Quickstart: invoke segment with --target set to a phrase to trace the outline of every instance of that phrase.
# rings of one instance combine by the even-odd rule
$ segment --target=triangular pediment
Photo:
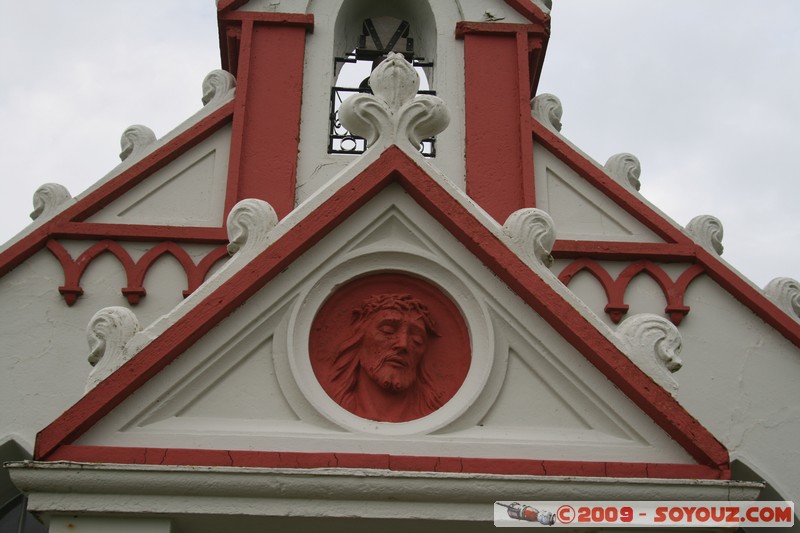
[[[225,127],[215,133],[149,176],[143,181],[86,220],[91,223],[211,227],[221,227],[223,220],[231,131],[230,127]]]
[[[143,450],[201,450],[176,461],[187,461],[216,451],[256,453],[247,460],[265,466],[283,465],[282,454],[303,453],[319,462],[324,457],[347,457],[373,465],[406,460],[418,465],[432,459],[473,461],[478,472],[505,468],[515,462],[525,473],[538,472],[543,462],[551,466],[546,473],[598,472],[610,465],[629,464],[627,475],[674,471],[701,477],[718,477],[727,457],[723,449],[661,389],[626,358],[599,320],[576,309],[574,299],[548,271],[526,265],[509,248],[500,228],[441,178],[430,174],[398,149],[390,148],[341,188],[335,186],[279,224],[265,250],[237,268],[236,258],[169,317],[142,333],[137,354],[40,435],[38,454],[51,459],[83,456],[88,450],[115,449],[115,458],[136,456]],[[468,334],[465,374],[449,399],[433,410],[397,423],[363,417],[325,390],[311,339],[321,314],[350,313],[331,306],[341,288],[358,281],[361,294],[388,275],[391,290],[422,280],[426,291],[440,292],[460,314]],[[458,343],[450,334],[447,317],[437,311],[443,338],[429,341],[434,358],[447,358],[445,345]],[[332,321],[333,338],[347,337],[346,321]]]
[[[659,236],[616,203],[603,192],[595,187],[544,147],[536,144],[534,152],[537,198],[537,206],[550,214],[556,225],[560,239],[575,240],[636,242],[665,242]]]

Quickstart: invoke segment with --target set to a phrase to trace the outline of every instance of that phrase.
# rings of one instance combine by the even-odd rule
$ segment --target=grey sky
[[[744,0],[554,0],[552,34],[539,91],[556,93],[564,104],[563,134],[599,162],[618,152],[632,152],[642,161],[642,194],[683,225],[699,213],[720,217],[725,229],[723,257],[760,287],[776,276],[800,277],[800,226],[797,222],[800,187],[795,161],[800,147],[800,1],[773,0],[757,3]],[[0,26],[0,45],[5,52],[0,62],[0,185],[0,242],[6,241],[30,222],[31,198],[36,187],[50,181],[64,184],[75,197],[119,163],[119,136],[128,125],[139,123],[151,127],[159,138],[201,107],[201,81],[209,71],[220,66],[213,0],[75,0],[68,2],[14,2],[4,8]]]

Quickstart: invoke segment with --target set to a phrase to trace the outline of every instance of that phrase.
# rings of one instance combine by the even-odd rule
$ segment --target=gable
[[[223,220],[231,135],[231,127],[227,126],[218,131],[146,178],[146,179],[87,219],[88,223],[131,224],[175,226],[192,226],[221,227]]]
[[[667,477],[686,474],[717,477],[727,460],[714,439],[618,350],[595,318],[583,316],[566,299],[570,294],[545,272],[536,274],[508,249],[484,215],[457,199],[458,191],[430,176],[396,148],[390,148],[377,161],[344,187],[337,188],[313,210],[294,214],[299,219],[277,227],[273,243],[216,289],[202,290],[185,301],[181,315],[131,360],[42,433],[36,447],[39,458],[78,460],[97,452],[96,446],[111,446],[130,461],[141,459],[142,449],[171,450],[189,441],[209,451],[257,450],[266,454],[246,461],[282,461],[280,450],[312,454],[314,461],[353,453],[373,465],[394,457],[413,457],[432,446],[446,457],[472,458],[475,471],[494,471],[508,460],[529,472],[542,472],[542,456],[553,462],[546,473],[604,472],[612,462],[626,461],[628,475],[656,475],[658,462]],[[402,424],[372,423],[345,411],[322,392],[309,367],[307,336],[313,314],[330,290],[355,276],[376,272],[407,272],[426,277],[458,303],[470,328],[473,361],[463,385],[448,403],[430,414]],[[503,408],[519,406],[519,401],[552,406],[564,416],[549,422],[549,433],[512,421]],[[225,408],[226,391],[255,386],[258,401],[274,403],[260,411],[245,410],[250,418],[229,418],[236,408]],[[273,384],[277,379],[281,394],[271,394],[253,383]],[[517,372],[527,373],[531,383],[550,385],[531,390]],[[176,461],[193,461],[204,454],[197,452]],[[235,356],[223,356],[240,343]],[[200,362],[210,369],[205,375],[199,369]],[[264,379],[253,381],[250,370]],[[188,387],[190,380],[206,385]]]
[[[536,206],[552,216],[560,239],[571,240],[642,242],[664,243],[661,238],[551,153],[542,145],[534,143],[534,172],[536,184]]]

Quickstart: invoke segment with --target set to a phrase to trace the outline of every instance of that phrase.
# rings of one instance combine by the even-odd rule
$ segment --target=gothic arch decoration
[[[137,305],[146,294],[144,280],[151,267],[162,255],[170,255],[178,261],[183,268],[187,278],[187,288],[182,293],[184,297],[192,293],[204,280],[214,265],[228,256],[226,245],[221,245],[208,252],[205,257],[196,264],[185,250],[174,242],[168,241],[161,242],[146,252],[138,261],[134,261],[128,252],[115,240],[105,240],[95,243],[74,259],[57,240],[51,239],[47,244],[48,249],[60,263],[64,272],[64,285],[58,288],[68,306],[72,306],[84,292],[80,284],[83,275],[90,263],[103,254],[109,253],[117,259],[126,273],[127,286],[120,289],[130,305]]]
[[[625,293],[634,278],[641,274],[645,274],[651,277],[660,287],[666,300],[665,312],[676,327],[690,311],[690,307],[684,305],[684,297],[689,284],[706,270],[703,266],[696,264],[688,266],[675,281],[657,264],[648,260],[641,260],[630,264],[614,279],[603,266],[593,259],[581,258],[574,261],[564,269],[558,276],[559,280],[566,285],[580,272],[585,271],[592,275],[600,284],[604,291],[608,302],[604,310],[615,324],[619,323],[630,307],[625,302]]]

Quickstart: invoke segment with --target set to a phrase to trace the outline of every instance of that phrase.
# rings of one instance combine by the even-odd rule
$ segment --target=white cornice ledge
[[[506,494],[535,494],[541,500],[685,500],[753,501],[763,487],[761,483],[732,481],[505,475],[391,471],[351,469],[284,469],[92,464],[62,462],[54,463],[25,461],[7,464],[12,480],[29,498],[29,509],[36,512],[135,513],[296,516],[306,515],[337,517],[368,514],[373,518],[463,520],[487,520],[489,503]]]

